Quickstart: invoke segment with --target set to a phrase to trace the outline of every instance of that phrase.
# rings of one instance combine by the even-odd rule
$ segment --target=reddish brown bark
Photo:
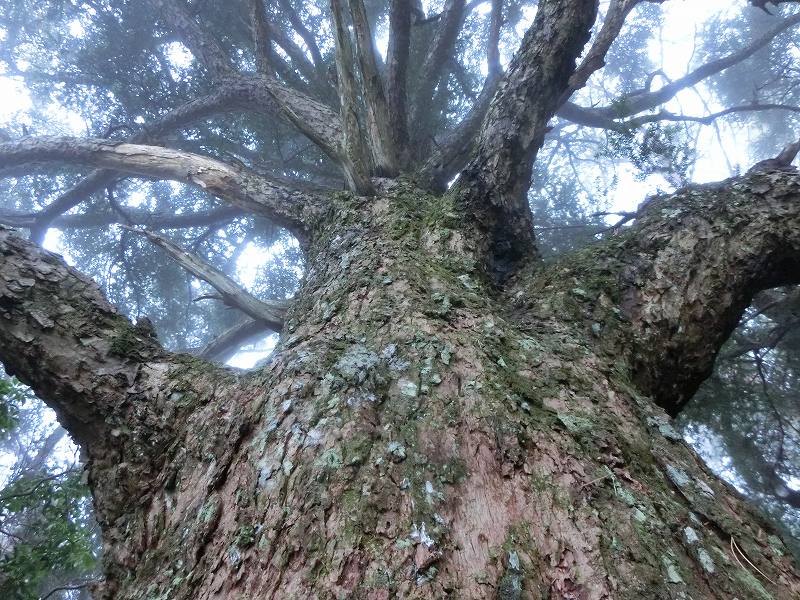
[[[3,234],[2,287],[2,361],[55,407],[89,450],[90,481],[104,534],[107,581],[96,591],[99,598],[386,597],[615,598],[794,598],[800,581],[778,537],[734,492],[709,473],[676,435],[666,415],[646,394],[658,394],[656,359],[677,343],[691,357],[721,341],[728,320],[713,282],[726,281],[741,294],[796,277],[800,181],[795,173],[756,174],[715,187],[694,188],[649,204],[639,224],[625,235],[523,277],[509,298],[493,291],[476,253],[482,242],[470,238],[453,196],[429,197],[404,181],[387,183],[376,201],[339,195],[308,251],[308,274],[289,314],[281,344],[266,367],[239,378],[200,361],[162,353],[151,339],[126,335],[126,345],[114,344],[126,326],[88,282],[7,232]],[[649,292],[691,260],[697,266],[692,280],[702,294]],[[660,319],[650,305],[680,316],[685,331],[704,323],[703,340]],[[774,264],[769,277],[754,278],[748,255]],[[667,363],[675,381],[690,381],[673,375],[688,365]]]

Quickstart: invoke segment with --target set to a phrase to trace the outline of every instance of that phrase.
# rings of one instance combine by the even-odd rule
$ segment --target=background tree
[[[800,18],[789,5],[780,17],[739,4],[706,23],[685,73],[672,78],[645,48],[659,34],[661,3],[613,0],[596,8],[592,2],[440,2],[226,3],[151,0],[151,12],[129,2],[10,3],[1,10],[6,71],[24,81],[34,101],[23,126],[8,126],[0,153],[8,225],[25,228],[39,244],[56,227],[70,256],[137,325],[131,328],[88,282],[32,246],[2,232],[2,361],[50,404],[89,457],[88,478],[104,536],[105,596],[312,595],[510,597],[545,595],[669,597],[687,590],[710,597],[791,597],[799,587],[782,541],[733,492],[705,472],[661,412],[679,414],[710,370],[714,356],[757,290],[798,283],[797,174],[773,164],[722,184],[658,196],[606,223],[619,180],[634,177],[669,192],[691,180],[708,126],[722,143],[747,119],[759,124],[752,157],[774,156],[797,132],[793,32]],[[712,429],[747,450],[729,453],[739,485],[785,516],[792,499],[796,383],[789,350],[764,357],[794,330],[792,311],[754,308],[765,342],[749,317],[725,357],[751,356],[750,363],[719,363],[714,394],[681,418],[695,441]],[[225,359],[243,344],[270,331],[283,333],[277,352],[263,368],[247,378],[163,349],[189,350],[207,359]],[[758,427],[726,421],[725,388],[746,389],[747,413]],[[57,112],[84,122],[87,137],[57,137]],[[690,90],[699,97],[700,112],[678,111]],[[754,161],[749,154],[729,153],[730,171]],[[543,263],[539,258],[568,250],[563,258]],[[31,591],[53,582],[29,581]]]

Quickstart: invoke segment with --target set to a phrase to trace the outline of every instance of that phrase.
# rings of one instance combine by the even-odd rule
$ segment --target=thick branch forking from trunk
[[[573,2],[551,0],[541,1],[533,24],[526,34],[490,107],[477,141],[477,151],[472,161],[461,174],[456,193],[467,212],[473,215],[487,247],[487,270],[497,283],[502,283],[523,263],[536,257],[537,253],[526,195],[529,186],[533,161],[544,140],[548,122],[556,112],[575,68],[575,61],[587,41],[597,10],[596,0]]]
[[[342,128],[342,155],[341,160],[349,188],[354,192],[364,195],[370,195],[375,192],[369,177],[370,167],[359,120],[359,111],[358,90],[354,70],[352,47],[348,30],[344,18],[342,0],[331,0],[330,6],[333,17],[334,34],[336,46],[336,66]]]
[[[511,291],[533,303],[532,313],[543,319],[551,308],[536,307],[542,289],[547,289],[550,306],[567,306],[575,301],[594,303],[594,311],[580,313],[588,331],[592,326],[599,343],[626,348],[632,372],[628,374],[643,394],[651,397],[671,415],[677,414],[711,372],[715,357],[757,292],[767,288],[800,283],[800,173],[785,169],[755,172],[719,183],[689,186],[669,196],[653,198],[640,207],[635,225],[583,251],[573,254],[532,275],[529,285]],[[574,281],[592,282],[592,289],[575,289]],[[562,289],[563,299],[554,303],[551,291]]]
[[[401,166],[405,166],[408,156],[407,89],[407,75],[411,35],[411,6],[407,0],[391,0],[389,8],[389,35],[387,55],[387,61],[386,92],[393,139],[397,145],[400,156]]]
[[[356,51],[360,68],[363,87],[362,91],[366,107],[367,139],[378,173],[383,176],[395,176],[398,172],[398,153],[392,134],[392,127],[389,116],[389,109],[384,92],[384,87],[376,61],[376,51],[363,0],[348,0],[355,33]]]
[[[122,171],[138,175],[172,180],[191,184],[227,201],[240,209],[264,216],[291,231],[302,240],[307,239],[312,223],[321,207],[321,199],[313,194],[290,189],[252,171],[204,156],[158,146],[151,146],[106,140],[56,137],[42,137],[0,145],[0,167],[23,167],[38,163],[54,163],[81,164]]]
[[[208,95],[198,98],[165,113],[162,117],[147,125],[139,132],[128,138],[128,142],[135,143],[154,142],[165,134],[217,113],[252,108],[257,104],[259,111],[274,114],[278,114],[278,108],[269,96],[261,97],[254,93],[254,85],[252,81],[242,79],[238,82],[230,82]],[[41,244],[48,229],[53,221],[107,186],[121,178],[121,173],[97,168],[65,192],[36,215],[33,223],[24,226],[31,228],[31,240]]]
[[[218,269],[204,260],[182,248],[165,237],[150,231],[125,226],[129,231],[146,236],[149,241],[162,249],[174,260],[185,269],[200,279],[206,282],[219,292],[222,300],[226,305],[239,310],[254,319],[262,322],[273,331],[280,332],[283,327],[284,318],[288,307],[286,303],[264,301],[257,299]]]

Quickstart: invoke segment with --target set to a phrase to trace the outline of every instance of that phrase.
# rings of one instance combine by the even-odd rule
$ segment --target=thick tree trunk
[[[462,233],[475,231],[455,198],[427,196],[404,181],[384,182],[378,198],[335,195],[308,248],[306,277],[286,321],[283,339],[266,367],[240,377],[192,359],[162,354],[131,334],[109,333],[120,319],[104,307],[103,320],[82,316],[89,292],[64,284],[55,309],[42,308],[49,279],[71,282],[74,274],[41,267],[34,250],[5,232],[0,242],[0,306],[16,325],[1,325],[4,363],[58,406],[87,402],[102,415],[92,431],[87,407],[66,418],[90,449],[89,477],[104,537],[107,581],[97,588],[97,598],[581,598],[796,598],[800,580],[778,536],[729,488],[709,473],[679,438],[662,409],[646,397],[667,375],[652,365],[664,329],[691,354],[700,342],[675,324],[702,318],[722,336],[733,311],[758,287],[784,280],[796,263],[780,261],[756,283],[742,282],[750,253],[800,252],[798,176],[780,173],[768,182],[757,175],[723,188],[696,189],[654,205],[632,232],[519,280],[509,296],[497,292],[481,269],[483,242]],[[97,363],[81,359],[81,388],[53,391],[22,349],[38,348],[58,333],[63,313],[71,315]],[[726,301],[690,287],[682,296],[650,285],[662,277],[678,282],[675,268],[716,239],[733,240],[695,275],[704,283],[732,280],[748,289]],[[764,218],[750,231],[736,216],[750,196],[761,193]],[[102,393],[96,407],[90,390],[116,382],[124,392]],[[669,388],[680,397],[698,378],[692,373]],[[757,238],[781,242],[781,248],[756,244]],[[110,334],[115,341],[110,348],[95,341]],[[69,365],[72,357],[56,354],[55,364]],[[667,355],[669,368],[687,368]],[[130,373],[124,365],[146,363]]]

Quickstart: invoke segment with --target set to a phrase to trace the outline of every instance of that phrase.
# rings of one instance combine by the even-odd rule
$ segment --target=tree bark
[[[479,267],[485,242],[474,237],[472,219],[454,193],[434,197],[404,180],[380,181],[376,199],[336,193],[307,246],[307,274],[286,319],[282,340],[266,366],[242,377],[194,358],[166,353],[151,338],[141,338],[104,301],[95,287],[55,258],[3,230],[0,240],[0,359],[53,407],[89,452],[89,479],[104,536],[106,580],[95,592],[101,598],[578,598],[794,598],[800,591],[800,578],[778,536],[736,493],[708,472],[696,455],[683,444],[660,406],[675,407],[662,388],[681,399],[701,369],[674,358],[716,352],[734,315],[760,287],[800,281],[800,175],[770,171],[651,200],[632,230],[560,262],[522,272],[507,291],[500,294]]]

